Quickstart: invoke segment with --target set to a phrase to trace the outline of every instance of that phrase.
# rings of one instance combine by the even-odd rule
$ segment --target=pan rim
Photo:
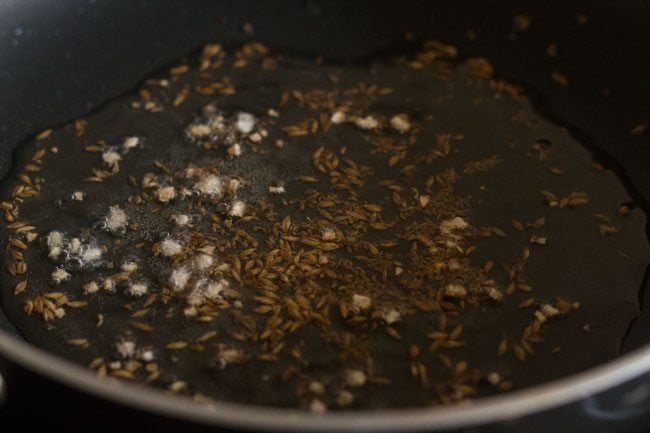
[[[245,429],[310,432],[323,431],[340,432],[353,430],[359,432],[405,432],[426,429],[440,430],[491,424],[513,420],[568,404],[602,392],[647,373],[650,367],[650,344],[609,362],[560,379],[498,396],[481,398],[468,406],[398,409],[328,413],[323,415],[315,415],[302,410],[248,405],[238,403],[220,402],[209,405],[199,404],[188,398],[180,398],[149,387],[141,387],[123,382],[109,382],[100,380],[87,368],[45,351],[0,330],[0,352],[7,360],[54,381],[102,399],[155,414],[207,425]]]

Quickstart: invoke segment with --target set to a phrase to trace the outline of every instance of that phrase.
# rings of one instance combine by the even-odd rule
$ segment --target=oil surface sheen
[[[258,404],[302,407],[318,413],[328,409],[404,407],[451,403],[537,384],[596,365],[615,356],[628,325],[638,312],[637,294],[648,256],[644,213],[627,207],[630,197],[614,173],[595,164],[589,151],[561,127],[539,115],[522,89],[495,77],[487,59],[456,59],[455,48],[429,41],[416,55],[375,60],[363,65],[341,65],[276,54],[255,43],[227,53],[217,45],[207,46],[201,54],[144,82],[139,90],[116,99],[82,120],[40,135],[17,150],[15,172],[3,183],[6,253],[1,277],[3,306],[19,331],[32,343],[95,369],[102,375],[143,382],[189,396]]]

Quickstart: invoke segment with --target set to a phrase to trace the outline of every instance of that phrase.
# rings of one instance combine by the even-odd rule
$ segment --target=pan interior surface
[[[3,278],[3,305],[13,324],[32,343],[114,377],[141,381],[198,399],[305,408],[317,412],[341,408],[376,409],[446,404],[535,385],[614,359],[629,323],[638,313],[637,293],[648,256],[644,212],[627,205],[632,199],[615,174],[597,162],[576,138],[536,109],[535,93],[500,78],[484,58],[458,59],[454,47],[432,41],[407,47],[402,56],[375,59],[359,64],[330,63],[276,53],[256,43],[231,51],[215,45],[144,82],[138,91],[114,100],[87,118],[39,135],[19,149],[13,178],[4,183],[4,196],[15,200],[5,212],[10,249]]]

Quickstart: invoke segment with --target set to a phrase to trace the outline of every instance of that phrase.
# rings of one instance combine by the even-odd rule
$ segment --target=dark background
[[[650,1],[523,1],[505,0],[481,1],[330,1],[308,0],[249,1],[94,0],[0,0],[0,174],[4,174],[10,162],[9,149],[34,132],[65,122],[101,105],[108,98],[123,93],[152,71],[209,42],[234,43],[254,38],[275,48],[341,59],[359,58],[395,45],[409,30],[422,37],[434,37],[458,46],[464,54],[488,56],[498,72],[530,86],[546,98],[547,106],[564,119],[569,119],[577,132],[601,151],[600,156],[625,169],[623,175],[639,204],[646,206],[650,191],[650,134],[632,138],[628,132],[639,123],[650,121]],[[8,404],[0,410],[0,430],[9,431],[55,430],[60,431],[101,431],[126,421],[130,430],[162,431],[160,424],[141,423],[118,411],[94,412],[73,394],[54,392],[41,384],[25,382],[10,390]],[[650,317],[643,315],[633,327],[623,349],[629,350],[647,341]],[[519,13],[531,16],[531,28],[525,32],[513,32],[512,17]],[[549,77],[554,70],[568,76],[569,87],[558,87]],[[544,55],[550,42],[556,42],[559,54],[553,60]],[[577,25],[578,14],[589,17],[585,25]],[[253,36],[243,30],[246,22],[252,24]],[[20,421],[22,428],[5,428]],[[467,38],[470,30],[476,34],[474,41]]]

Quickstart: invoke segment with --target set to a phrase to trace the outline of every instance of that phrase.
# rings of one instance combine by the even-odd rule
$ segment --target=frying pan
[[[5,174],[10,166],[12,149],[30,134],[88,112],[138,83],[147,73],[170,62],[208,41],[235,43],[247,40],[253,28],[256,38],[273,47],[301,53],[317,53],[333,59],[359,59],[388,47],[407,31],[453,43],[469,55],[487,56],[501,73],[537,90],[545,99],[545,104],[563,119],[570,119],[575,134],[591,145],[593,153],[616,169],[638,205],[647,209],[650,181],[646,161],[650,160],[649,136],[630,137],[630,128],[650,120],[650,58],[650,3],[630,0],[623,5],[605,1],[560,1],[424,2],[246,1],[126,2],[25,0],[0,4],[0,167]],[[629,330],[618,359],[564,379],[509,394],[479,400],[471,406],[331,414],[319,417],[301,412],[223,403],[208,407],[129,385],[108,385],[98,382],[90,372],[25,343],[0,311],[0,368],[6,384],[0,384],[7,406],[34,418],[34,407],[50,428],[64,429],[62,407],[51,400],[74,402],[72,413],[80,422],[101,421],[105,429],[127,421],[130,429],[157,427],[157,431],[189,429],[304,431],[549,431],[637,431],[650,427],[650,315],[646,307]],[[512,17],[519,12],[530,16],[534,25],[525,36],[512,35]],[[548,78],[557,69],[571,78],[568,88],[558,88]],[[561,46],[561,54],[551,62],[542,54],[551,40]],[[588,23],[577,26],[576,16],[588,15]],[[638,298],[644,307],[646,278]],[[470,29],[478,36],[471,41],[466,36]]]

